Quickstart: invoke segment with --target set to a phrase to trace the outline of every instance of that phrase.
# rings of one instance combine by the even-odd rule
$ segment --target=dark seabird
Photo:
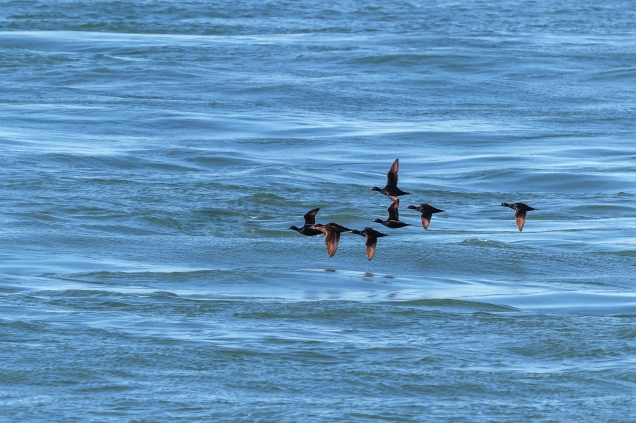
[[[398,179],[399,161],[397,158],[392,165],[387,175],[387,179],[386,186],[382,189],[376,186],[369,188],[372,190],[381,192],[381,193],[390,197],[398,197],[396,196],[410,194],[401,190],[397,187]]]
[[[325,241],[327,252],[330,257],[334,256],[337,250],[340,237],[340,233],[345,232],[349,232],[352,230],[336,223],[331,222],[326,225],[317,224],[311,227],[325,234]]]
[[[419,211],[421,214],[422,227],[426,230],[428,227],[433,214],[435,213],[444,212],[444,211],[437,208],[428,203],[423,203],[418,207],[410,205],[406,207],[409,209],[413,209]]]
[[[369,261],[373,258],[375,251],[377,242],[377,238],[382,237],[387,235],[382,233],[381,233],[374,229],[375,228],[367,227],[362,231],[352,230],[349,232],[356,234],[366,237],[366,254]]]
[[[388,209],[388,219],[384,221],[378,218],[373,220],[373,222],[380,223],[389,228],[398,228],[411,225],[399,220],[399,213],[398,209],[399,205],[399,198],[395,197],[394,201]]]
[[[516,221],[519,231],[522,231],[525,221],[527,211],[538,210],[523,203],[514,203],[510,204],[506,203],[501,203],[500,206],[508,207],[516,211],[515,215]]]
[[[289,226],[288,228],[296,231],[304,235],[309,236],[313,236],[321,234],[323,232],[319,230],[314,227],[315,223],[315,217],[320,209],[318,208],[314,208],[316,209],[311,210],[304,215],[304,219],[305,223],[301,228],[294,226]]]

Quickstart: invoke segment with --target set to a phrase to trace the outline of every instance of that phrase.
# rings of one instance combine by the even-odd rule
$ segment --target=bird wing
[[[392,220],[399,221],[399,213],[398,209],[399,205],[399,200],[397,197],[393,197],[394,199],[393,203],[391,205],[387,210],[388,210],[388,220],[390,221]]]
[[[318,212],[320,209],[318,208],[314,208],[316,209],[311,210],[304,215],[305,225],[314,225],[315,223],[315,217]]]
[[[398,182],[399,161],[397,158],[392,165],[388,173],[387,174],[387,181],[386,186],[389,187],[396,187]]]
[[[432,217],[432,212],[428,211],[426,211],[422,213],[421,216],[422,225],[425,230],[427,229],[430,223],[430,221]]]
[[[345,232],[350,231],[350,229],[339,224],[337,223],[331,222],[326,225],[329,226],[333,227],[336,229],[340,232]]]
[[[366,254],[369,261],[373,258],[376,248],[377,242],[377,237],[371,235],[367,235],[366,244]]]
[[[337,250],[340,237],[340,232],[333,230],[326,230],[325,241],[327,252],[330,257],[334,256]]]
[[[519,230],[521,232],[524,226],[526,215],[526,211],[524,210],[520,210],[515,213],[516,222]]]

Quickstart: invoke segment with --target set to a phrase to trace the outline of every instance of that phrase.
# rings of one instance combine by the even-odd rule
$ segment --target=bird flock
[[[304,223],[302,227],[291,226],[287,227],[306,236],[324,235],[327,252],[331,258],[336,254],[341,232],[348,232],[366,237],[366,255],[368,260],[372,259],[375,253],[378,238],[388,236],[371,227],[367,227],[362,231],[347,228],[337,223],[332,222],[325,225],[316,223],[316,215],[320,209],[316,208],[311,210],[304,215]],[[384,188],[373,186],[369,190],[378,191],[391,199],[392,203],[388,209],[388,218],[384,220],[377,218],[372,221],[393,229],[400,228],[411,225],[399,220],[399,196],[408,194],[397,187],[398,181],[399,159],[395,159],[387,175],[387,182]],[[511,208],[515,211],[516,224],[520,232],[524,228],[527,211],[538,210],[520,202],[510,204],[504,202],[499,205]],[[406,207],[420,212],[422,225],[425,230],[429,227],[432,216],[436,213],[445,212],[427,203],[422,203],[418,207],[411,205]]]

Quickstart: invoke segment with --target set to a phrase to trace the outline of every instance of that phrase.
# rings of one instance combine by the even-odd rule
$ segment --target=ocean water
[[[430,2],[308,1],[2,1],[0,4],[0,421],[191,422],[196,421],[269,422],[422,422],[634,422],[636,387],[636,4],[628,1],[434,1]],[[358,230],[370,225],[385,233],[371,262],[365,258],[364,238],[344,232],[336,256],[327,256],[322,236],[306,237],[288,229],[318,206],[317,222],[337,222]],[[390,199],[368,188],[384,185],[388,168],[400,158],[401,219],[412,226],[392,230],[370,221],[386,217]],[[513,211],[498,204],[519,201],[532,205],[523,232],[517,231]],[[417,213],[405,207],[428,202],[441,209],[425,232]]]

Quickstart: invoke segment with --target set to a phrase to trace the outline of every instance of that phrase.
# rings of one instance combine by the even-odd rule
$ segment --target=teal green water
[[[8,1],[0,16],[0,421],[184,422],[201,421],[316,422],[320,421],[473,422],[633,421],[636,386],[636,294],[633,287],[636,264],[636,154],[634,114],[636,78],[636,7],[630,2],[448,2],[379,4],[350,1],[327,2]],[[319,223],[336,222],[358,230],[371,225],[384,232],[372,262],[366,259],[364,239],[344,232],[334,258],[327,255],[322,237],[306,237],[287,229],[317,206]],[[371,221],[386,216],[390,200],[368,187],[384,184],[391,162],[400,157],[401,217],[410,227],[389,230]],[[418,214],[405,206],[427,202],[443,209],[424,232]],[[532,205],[522,233],[517,230],[513,211],[498,204],[518,201]]]

